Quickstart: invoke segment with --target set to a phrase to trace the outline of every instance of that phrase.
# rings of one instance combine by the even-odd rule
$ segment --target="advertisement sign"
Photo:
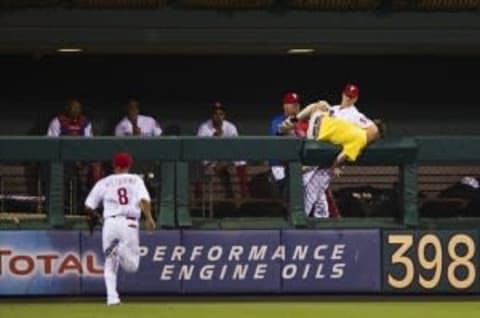
[[[380,230],[284,230],[282,234],[282,242],[286,249],[285,254],[285,260],[282,267],[282,280],[283,284],[282,291],[287,293],[296,292],[379,292],[381,287],[381,275]]]
[[[382,274],[381,261],[380,230],[261,230],[229,231],[165,230],[152,233],[140,232],[140,267],[137,273],[126,273],[120,268],[118,274],[118,289],[121,295],[136,294],[224,294],[269,293],[364,292],[380,292]],[[0,295],[51,295],[55,294],[76,295],[105,295],[101,231],[97,231],[92,236],[88,232],[68,231],[0,231]],[[391,275],[402,275],[397,270],[398,263],[391,265]],[[463,258],[459,255],[457,262],[461,262]],[[388,250],[397,253],[393,247]]]
[[[465,293],[478,292],[478,254],[477,250],[478,242],[478,233],[474,231],[384,231],[383,236],[384,291],[400,293]]]
[[[274,255],[280,243],[280,231],[276,230],[258,231],[184,231],[182,237],[183,247],[181,260],[182,272],[186,274],[181,276],[183,293],[279,293],[281,285],[280,269],[283,262],[281,255]]]
[[[79,252],[79,233],[75,231],[0,231],[0,295],[34,295],[38,294],[49,295],[61,294],[70,295],[80,294],[80,274],[94,272],[98,269],[93,259],[87,256],[81,256]]]

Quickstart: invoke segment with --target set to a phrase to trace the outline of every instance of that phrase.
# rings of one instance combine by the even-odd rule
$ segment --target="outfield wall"
[[[478,255],[476,248],[478,241],[478,231],[393,231],[371,230],[258,230],[230,231],[163,230],[151,234],[141,232],[141,264],[138,274],[121,273],[119,277],[119,291],[124,294],[255,294],[336,293],[479,293],[477,274]],[[93,295],[104,294],[103,269],[103,256],[101,252],[101,233],[97,232],[92,235],[78,231],[0,231],[0,295]]]

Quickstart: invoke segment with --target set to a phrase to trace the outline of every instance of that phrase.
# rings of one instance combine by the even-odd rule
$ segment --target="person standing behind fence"
[[[68,99],[64,111],[52,119],[48,128],[47,135],[51,137],[68,136],[72,136],[93,137],[91,121],[82,113],[82,105],[77,98]],[[70,206],[77,209],[81,207],[79,197],[82,193],[85,194],[87,190],[98,180],[104,176],[104,170],[100,162],[92,162],[87,169],[87,181],[85,185],[80,182],[82,173],[85,166],[79,162],[65,165],[65,177],[67,181],[67,189],[71,190],[74,202],[70,202]]]
[[[126,137],[130,136],[141,137],[157,137],[162,135],[163,131],[158,122],[153,117],[140,114],[140,102],[136,99],[133,98],[128,101],[125,110],[125,117],[115,126],[115,136],[120,137]],[[151,192],[155,192],[155,184],[158,179],[158,174],[156,177],[155,170],[156,170],[155,163],[151,162],[139,162],[133,170],[135,172],[141,174],[146,182],[148,188]]]
[[[318,218],[329,217],[339,217],[339,212],[332,195],[326,183],[327,188],[323,188],[319,182],[323,179],[328,171],[322,171],[314,166],[303,166],[303,172],[304,194],[305,198],[304,202],[307,215]],[[305,138],[308,128],[308,121],[299,121],[293,126],[288,129],[281,127],[283,121],[289,117],[294,117],[300,112],[300,106],[298,94],[291,92],[284,95],[283,102],[284,110],[284,114],[276,116],[271,123],[271,135],[291,135]],[[285,192],[286,186],[285,167],[277,160],[271,168],[273,177],[277,188],[283,196],[286,196]],[[314,209],[316,213],[312,212]]]
[[[61,136],[82,136],[89,137],[93,136],[92,130],[92,126],[90,121],[87,117],[82,114],[82,106],[78,99],[74,98],[68,100],[66,104],[65,111],[52,119],[49,125],[47,133],[48,136],[56,137]]]
[[[140,105],[137,99],[130,99],[127,104],[126,111],[126,116],[116,125],[115,132],[115,136],[121,137],[126,136],[148,136],[153,137],[162,135],[162,129],[158,123],[153,117],[147,116],[140,114]]]
[[[238,131],[236,126],[231,122],[226,120],[226,109],[220,102],[216,102],[212,105],[211,114],[211,118],[200,125],[197,132],[197,136],[202,137],[238,137]],[[225,190],[226,196],[228,198],[234,198],[233,188],[230,175],[229,168],[232,164],[230,162],[220,161],[204,161],[203,164],[204,168],[212,167],[219,178]],[[246,161],[236,161],[232,163],[235,166],[237,174],[239,178],[241,195],[242,198],[246,198],[248,192],[247,185],[247,178]]]
[[[277,115],[270,121],[270,135],[275,136],[295,136],[304,137],[306,129],[302,126],[306,123],[302,122],[299,122],[294,129],[287,131],[281,131],[280,126],[285,119],[292,116],[296,116],[300,110],[300,100],[299,95],[295,92],[288,92],[283,95],[282,101],[283,113]],[[276,193],[281,197],[286,197],[286,169],[283,163],[278,160],[270,160],[271,182],[273,185]]]
[[[345,86],[342,92],[341,99],[341,103],[337,105],[331,107],[331,112],[334,117],[341,118],[350,122],[354,124],[363,129],[366,129],[375,125],[374,122],[358,110],[358,109],[355,105],[359,98],[359,90],[358,86],[354,84],[349,83],[345,85]]]

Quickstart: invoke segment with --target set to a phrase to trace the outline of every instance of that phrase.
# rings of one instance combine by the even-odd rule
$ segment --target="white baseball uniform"
[[[332,114],[334,117],[341,118],[350,122],[362,128],[368,128],[374,124],[372,120],[367,117],[357,109],[355,105],[343,108],[342,109],[340,105],[336,105],[331,108]]]
[[[213,125],[212,120],[207,120],[206,122],[202,123],[199,127],[197,132],[197,136],[202,137],[214,137],[216,130]],[[223,119],[222,127],[223,135],[218,137],[239,137],[238,131],[236,127],[233,123]],[[238,166],[246,165],[246,161],[235,161],[233,165]],[[204,165],[214,164],[212,163],[214,162],[204,161]]]
[[[162,134],[162,130],[160,126],[156,120],[150,116],[138,115],[137,118],[137,125],[141,131],[141,136],[148,137],[155,136],[159,136]],[[117,125],[115,129],[115,136],[131,136],[133,133],[133,126],[130,120],[125,116]]]
[[[126,272],[137,272],[140,260],[139,245],[139,220],[141,216],[140,204],[141,200],[151,201],[150,196],[142,179],[137,175],[126,173],[121,173],[108,176],[98,181],[90,192],[85,202],[86,207],[92,209],[97,209],[103,203],[103,217],[102,246],[104,252],[110,246],[114,240],[118,240],[118,244],[115,251],[105,258],[104,275],[107,293],[107,304],[115,304],[120,302],[117,290],[117,274],[119,264]]]
[[[309,167],[309,169],[303,173],[303,180],[305,195],[305,199],[304,201],[306,214],[318,218],[324,218],[329,217],[328,204],[325,192],[330,185],[332,177],[329,169],[320,169],[317,167]],[[362,128],[367,128],[374,124],[371,120],[358,110],[354,105],[342,108],[339,104],[331,108],[332,116],[344,119]]]

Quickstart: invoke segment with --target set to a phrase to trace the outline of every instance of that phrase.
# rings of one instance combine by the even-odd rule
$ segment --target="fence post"
[[[57,228],[61,228],[65,225],[64,196],[64,169],[63,162],[59,161],[52,161],[49,165],[49,187],[48,192],[49,196],[48,207],[48,222],[51,227]]]
[[[299,161],[288,162],[288,171],[289,179],[288,183],[289,189],[289,213],[292,223],[296,227],[306,227],[307,224],[304,209],[304,195],[303,190],[302,169],[302,165]]]
[[[157,189],[157,193],[161,193],[157,197],[156,220],[157,219],[161,227],[171,228],[175,227],[175,162],[162,162],[159,167],[157,165],[157,170],[160,170],[160,179],[159,185]],[[159,174],[156,173],[157,177]]]
[[[192,227],[192,222],[189,209],[189,185],[188,162],[178,161],[176,164],[176,174],[177,176],[175,188],[176,188],[176,202],[177,220],[180,227]]]
[[[400,182],[401,200],[403,207],[403,224],[409,226],[417,226],[419,223],[419,219],[417,199],[418,192],[417,189],[417,163],[409,163],[401,165],[400,170]]]

